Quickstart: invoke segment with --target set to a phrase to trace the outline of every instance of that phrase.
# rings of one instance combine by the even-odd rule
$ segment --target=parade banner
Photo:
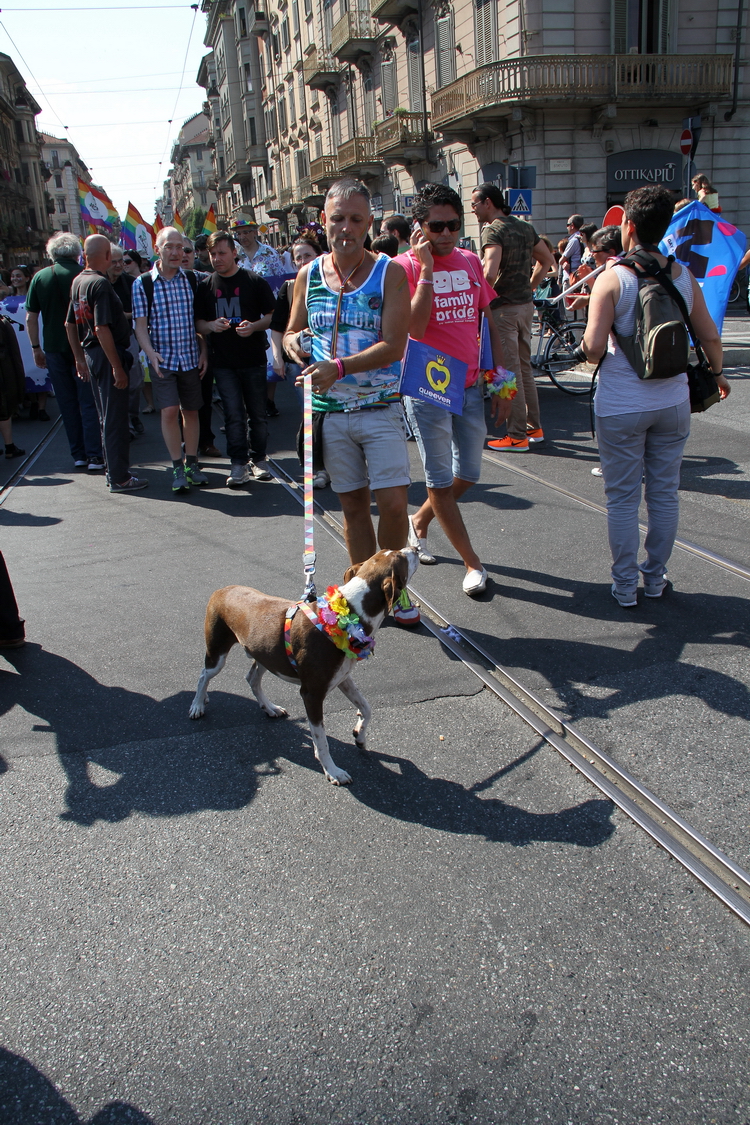
[[[217,231],[217,226],[215,212],[213,204],[212,204],[207,212],[201,234],[207,236]]]
[[[490,335],[488,316],[489,314],[483,312],[480,335],[480,344],[479,367],[480,371],[494,370],[495,366]]]
[[[401,394],[429,402],[455,414],[462,414],[465,385],[468,365],[460,360],[425,344],[409,338],[402,363],[401,377],[399,390]]]
[[[96,228],[103,227],[111,231],[113,220],[120,218],[117,212],[108,196],[104,192],[90,184],[88,184],[79,177],[77,183],[82,221]]]
[[[141,256],[150,260],[154,253],[154,244],[155,238],[153,228],[145,222],[140,213],[131,202],[129,202],[126,217],[122,225],[121,234],[121,241],[124,248],[137,251]]]
[[[741,259],[745,252],[747,241],[744,234],[698,201],[693,201],[675,213],[659,249],[666,255],[674,255],[677,261],[688,267],[702,289],[707,308],[717,328],[721,332],[730,292]]]

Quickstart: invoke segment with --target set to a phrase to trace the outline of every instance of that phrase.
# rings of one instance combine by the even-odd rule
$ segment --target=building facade
[[[217,204],[211,149],[209,145],[209,120],[202,111],[188,119],[183,125],[171,154],[172,167],[169,174],[170,196],[172,216],[176,210],[184,223],[193,211],[199,210],[206,211]]]
[[[203,0],[209,49],[198,79],[206,89],[220,212],[225,218],[243,211],[264,225],[272,241],[287,241],[300,222],[316,216],[327,185],[340,175],[358,175],[371,186],[376,219],[396,210],[409,214],[414,193],[427,181],[441,181],[460,191],[466,207],[465,235],[477,244],[478,228],[468,206],[473,187],[490,180],[510,190],[520,212],[554,240],[565,234],[565,218],[577,211],[595,223],[634,186],[661,181],[681,196],[688,193],[691,172],[707,173],[718,189],[725,217],[750,231],[750,207],[742,189],[750,161],[749,109],[742,44],[750,13],[738,0],[526,0],[506,4],[490,0],[269,0],[260,11],[246,0]],[[681,152],[681,137],[689,122],[697,147],[692,166]]]
[[[48,219],[53,230],[70,232],[83,240],[87,234],[81,217],[77,179],[79,178],[88,184],[92,183],[90,173],[74,146],[66,140],[41,133],[42,159],[48,199]]]
[[[35,119],[41,108],[26,88],[24,79],[9,56],[0,53],[0,265],[7,268],[17,264],[37,264],[43,260],[45,243],[51,228],[48,218],[49,200],[45,193],[46,173],[42,163],[41,136],[36,130]]]

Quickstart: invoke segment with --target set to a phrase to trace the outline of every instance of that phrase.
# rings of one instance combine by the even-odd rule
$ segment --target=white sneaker
[[[312,488],[315,489],[325,489],[330,483],[330,477],[326,470],[321,470],[314,474]]]
[[[226,482],[228,487],[233,488],[237,488],[251,481],[252,477],[248,465],[240,463],[234,463],[231,467],[231,472]]]
[[[416,550],[420,563],[424,565],[436,565],[437,559],[431,554],[427,548],[427,540],[419,538],[415,530],[412,517],[409,517],[408,524],[408,545]]]
[[[484,592],[487,584],[487,573],[484,567],[480,569],[470,569],[465,576],[462,584],[463,590],[468,596],[475,596]]]
[[[272,473],[265,467],[266,463],[264,462],[258,462],[256,463],[250,462],[249,468],[253,478],[262,481],[270,481],[274,479]]]

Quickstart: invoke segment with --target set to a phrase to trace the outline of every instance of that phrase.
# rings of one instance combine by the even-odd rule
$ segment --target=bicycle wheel
[[[573,356],[583,337],[585,329],[585,322],[570,322],[551,336],[547,343],[542,360],[541,367],[555,386],[565,393],[573,395],[582,395],[590,392],[593,367],[589,364],[579,362]]]

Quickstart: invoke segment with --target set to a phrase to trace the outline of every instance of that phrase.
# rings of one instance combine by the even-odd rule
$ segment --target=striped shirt
[[[154,349],[162,358],[162,365],[167,371],[190,370],[198,366],[200,356],[194,321],[193,294],[189,281],[181,268],[170,281],[164,278],[155,265],[150,275],[154,284],[152,309],[148,325],[149,335]],[[134,322],[138,317],[148,317],[148,304],[141,278],[136,278],[131,291]]]

